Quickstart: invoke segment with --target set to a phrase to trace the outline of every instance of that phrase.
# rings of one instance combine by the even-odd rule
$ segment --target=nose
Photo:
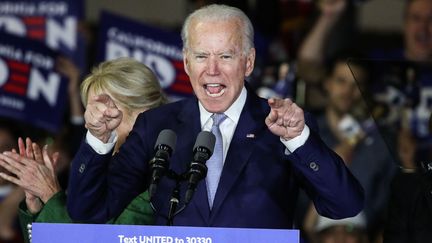
[[[219,64],[217,58],[214,56],[210,56],[212,57],[208,58],[207,64],[207,68],[206,70],[208,75],[218,75],[219,73]]]
[[[344,80],[344,82],[340,83],[339,86],[340,93],[344,95],[345,97],[354,98],[356,91],[357,93],[358,88],[354,80]]]

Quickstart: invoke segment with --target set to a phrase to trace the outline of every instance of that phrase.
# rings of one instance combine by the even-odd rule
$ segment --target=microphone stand
[[[155,156],[150,162],[152,177],[148,190],[149,190],[150,204],[153,211],[164,218],[167,218],[167,225],[172,227],[175,216],[184,210],[191,200],[194,192],[199,181],[205,177],[207,173],[207,168],[205,164],[213,152],[215,141],[215,137],[211,132],[203,131],[198,134],[193,150],[193,159],[187,171],[179,174],[170,169],[166,170],[169,165],[168,160],[171,155],[172,150],[171,147],[175,147],[175,142],[171,145],[172,140],[177,138],[173,131],[166,129],[161,132],[158,137],[155,148],[157,151]],[[165,175],[170,179],[175,181],[176,185],[172,192],[169,202],[168,215],[165,217],[158,213],[152,202],[152,199],[157,190],[157,186],[161,179]],[[180,202],[180,187],[181,181],[189,181],[186,193],[185,201],[180,209],[176,210]],[[168,145],[162,143],[163,140],[171,141]]]
[[[168,213],[167,217],[163,217],[167,219],[167,226],[172,226],[173,224],[174,217],[181,212],[186,208],[186,205],[184,205],[179,209],[177,209],[180,202],[180,190],[181,182],[186,180],[187,179],[184,173],[180,175],[178,174],[174,171],[170,169],[169,169],[166,174],[167,178],[168,178],[175,181],[176,185],[173,189],[169,203]],[[150,202],[152,209],[155,213],[158,211],[154,206],[152,202]]]
[[[184,202],[183,206],[178,209],[177,209],[180,203],[180,190],[181,182],[183,181],[187,181],[188,179],[188,172],[185,172],[179,175],[174,171],[170,169],[171,170],[168,170],[166,174],[167,178],[168,178],[175,181],[176,185],[173,189],[169,203],[168,213],[167,217],[163,217],[167,219],[167,226],[172,226],[173,224],[174,217],[184,210],[189,203],[190,202]],[[153,203],[150,200],[150,204],[154,212],[157,213],[158,210],[154,207]]]
[[[167,224],[168,226],[172,226],[174,217],[176,214],[176,210],[178,205],[180,201],[180,181],[178,180],[176,180],[176,187],[174,188],[171,196],[169,209],[168,213]]]

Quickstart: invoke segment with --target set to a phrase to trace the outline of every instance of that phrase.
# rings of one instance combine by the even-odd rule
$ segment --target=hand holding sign
[[[86,109],[84,116],[85,120],[85,126],[91,134],[103,142],[107,143],[111,135],[112,131],[118,127],[122,119],[122,111],[118,109],[113,100],[108,94],[103,94],[94,96],[89,100],[87,104]]]

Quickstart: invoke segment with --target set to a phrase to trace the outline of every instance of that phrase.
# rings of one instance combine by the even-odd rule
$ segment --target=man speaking
[[[154,147],[159,133],[165,129],[171,129],[177,136],[176,146],[170,158],[170,170],[177,175],[187,171],[193,158],[193,150],[196,137],[202,131],[211,131],[215,137],[214,152],[206,163],[208,169],[207,176],[197,185],[195,193],[186,206],[182,198],[188,187],[188,181],[175,180],[166,175],[160,179],[152,201],[156,214],[156,224],[165,226],[174,190],[177,186],[183,211],[178,211],[171,224],[181,226],[203,226],[269,228],[292,228],[297,193],[300,187],[306,190],[321,215],[332,218],[354,217],[363,207],[363,189],[345,166],[342,160],[320,140],[315,120],[289,99],[261,99],[248,89],[244,78],[250,75],[254,67],[255,56],[253,27],[245,14],[239,9],[223,5],[209,5],[192,13],[186,20],[182,30],[184,65],[196,96],[144,112],[137,119],[134,127],[118,154],[112,157],[112,145],[117,138],[113,131],[119,124],[122,114],[112,101],[95,97],[87,103],[85,117],[88,133],[73,161],[69,186],[68,209],[72,219],[83,222],[103,222],[118,215],[132,199],[148,188],[152,175],[149,162],[155,154]]]

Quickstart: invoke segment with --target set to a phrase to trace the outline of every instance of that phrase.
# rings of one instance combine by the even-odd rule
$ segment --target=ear
[[[184,48],[183,50],[183,59],[184,69],[187,75],[188,74],[189,76],[189,67],[188,54],[186,50]]]
[[[248,53],[247,57],[246,58],[246,63],[245,76],[248,77],[252,72],[254,68],[254,65],[256,54],[255,48],[251,48]]]

